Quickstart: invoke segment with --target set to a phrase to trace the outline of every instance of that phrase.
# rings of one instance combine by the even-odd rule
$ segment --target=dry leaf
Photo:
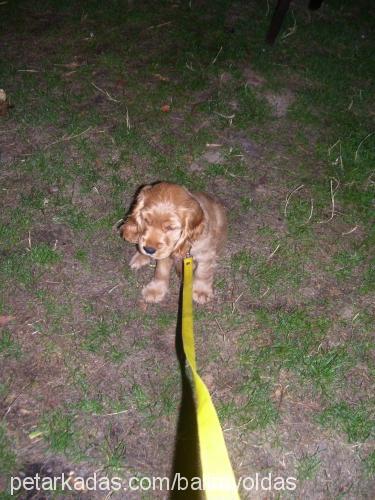
[[[74,70],[63,74],[64,79],[65,78],[69,78],[74,74],[76,73],[76,70]]]
[[[65,64],[60,65],[68,69],[74,69],[80,67],[82,64],[76,61],[73,61],[73,62]]]
[[[9,105],[8,102],[6,92],[2,89],[0,89],[0,116],[5,116],[7,113]]]
[[[161,81],[169,82],[170,80],[170,78],[157,73],[152,75],[154,76],[154,77]]]
[[[116,87],[120,88],[124,88],[126,85],[126,80],[120,78],[120,79],[117,80],[115,84],[116,86]]]

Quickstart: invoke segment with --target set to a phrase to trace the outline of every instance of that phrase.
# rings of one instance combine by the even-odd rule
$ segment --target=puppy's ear
[[[152,188],[154,186],[152,185],[145,185],[138,189],[136,196],[136,200],[135,207],[142,205],[143,207],[143,204],[146,192]]]
[[[134,243],[138,243],[139,236],[138,225],[135,219],[132,215],[131,215],[126,218],[126,219],[124,223],[119,229],[120,234],[123,239],[129,242]]]
[[[180,257],[184,257],[190,249],[192,245],[201,235],[204,229],[204,213],[199,203],[194,199],[192,199],[191,207],[185,212],[184,217],[184,225],[181,237],[176,246],[173,252],[173,256]]]
[[[149,190],[153,186],[147,185],[141,188],[138,192],[132,206],[129,214],[126,218],[124,223],[119,229],[120,234],[122,238],[129,242],[134,243],[138,243],[139,237],[139,226],[138,222],[140,213],[144,205],[145,192]]]
[[[192,243],[198,239],[202,234],[204,227],[204,213],[199,203],[196,201],[193,212],[192,210],[188,215],[187,224],[187,239]]]

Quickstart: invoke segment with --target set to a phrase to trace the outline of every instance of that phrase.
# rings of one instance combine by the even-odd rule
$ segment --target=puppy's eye
[[[178,229],[178,228],[172,225],[168,225],[164,227],[164,230],[167,231],[173,231],[177,229]]]
[[[143,220],[146,225],[150,225],[151,224],[149,219],[147,218],[143,218]]]

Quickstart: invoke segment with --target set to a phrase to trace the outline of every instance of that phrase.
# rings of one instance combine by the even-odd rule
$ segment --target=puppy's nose
[[[154,254],[156,251],[156,249],[152,247],[144,246],[143,248],[146,253],[150,255]]]

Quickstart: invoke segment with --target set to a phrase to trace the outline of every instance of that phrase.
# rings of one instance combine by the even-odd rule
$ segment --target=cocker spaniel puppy
[[[137,251],[130,261],[131,268],[138,269],[147,264],[153,259],[157,262],[154,278],[142,291],[143,298],[147,302],[160,302],[165,296],[169,287],[169,278],[171,269],[174,264],[177,272],[181,273],[181,262],[188,252],[193,256],[195,264],[193,287],[193,299],[200,304],[204,304],[212,298],[214,273],[219,252],[226,240],[226,217],[224,207],[210,196],[201,192],[190,193],[186,188],[175,184],[164,182],[144,186],[139,192],[131,211],[124,223],[120,228],[120,233],[125,240],[137,244]]]

